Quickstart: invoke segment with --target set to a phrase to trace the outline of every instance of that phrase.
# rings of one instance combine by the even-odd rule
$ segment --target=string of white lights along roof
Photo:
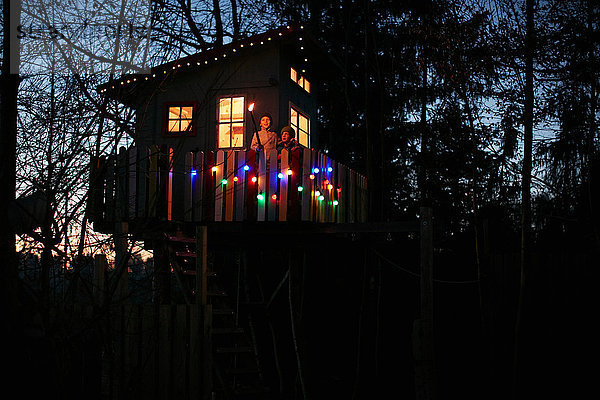
[[[283,36],[283,30],[292,31],[292,27],[288,25],[284,28],[280,29],[280,31],[273,35],[268,36],[264,39],[256,42],[253,41],[248,44],[240,43],[238,48],[243,48],[246,46],[263,45],[267,42],[278,36]],[[141,79],[135,78],[130,78],[128,79],[123,79],[109,88],[113,89],[120,86],[124,86],[128,84],[134,83]],[[164,76],[169,71],[178,69],[184,66],[180,63],[178,63],[171,66],[171,68],[167,67],[162,71]],[[203,64],[200,59],[196,63],[197,66],[210,64],[208,60],[203,60]],[[223,53],[222,56],[214,56],[214,61],[218,61],[221,58],[226,58],[228,53]],[[99,93],[104,93],[109,89],[107,88],[102,88]],[[236,47],[232,47],[231,52],[236,54],[237,50]],[[303,37],[299,36],[297,41],[302,42],[303,41]],[[150,79],[149,75],[144,77],[145,82]],[[185,66],[191,66],[191,62],[187,61]],[[217,49],[210,49],[205,52],[213,52]],[[157,73],[153,73],[151,77],[156,78]],[[300,45],[300,50],[304,51],[304,46]],[[195,56],[203,55],[202,51]],[[303,25],[299,26],[300,30],[303,30]],[[308,62],[308,58],[304,58],[304,62]],[[304,74],[306,69],[301,69]]]

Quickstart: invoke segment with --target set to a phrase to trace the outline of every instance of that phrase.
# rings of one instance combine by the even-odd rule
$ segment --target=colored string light
[[[340,203],[336,200],[334,200],[333,203],[334,206],[336,206]]]
[[[234,182],[238,182],[238,180],[239,180],[237,176],[236,175],[233,179]]]
[[[333,186],[334,185],[330,184],[327,186],[330,191],[333,187]]]
[[[279,172],[281,173],[278,173],[278,178],[281,179],[284,177],[283,173]]]
[[[212,168],[212,172],[217,172],[217,167],[215,166],[213,167]]]
[[[270,197],[274,200],[277,200],[277,196],[278,195],[274,194]]]
[[[227,179],[222,179],[221,184],[223,185],[227,185],[228,182]]]
[[[244,165],[243,169],[245,170],[243,171],[247,171],[251,168],[247,165]]]
[[[194,169],[193,168],[190,172],[192,176],[196,176],[197,175],[197,171]]]
[[[320,196],[319,197],[319,201],[323,201],[324,200],[324,196],[322,195]]]
[[[319,173],[320,169],[319,171],[319,168],[315,167],[314,169],[313,167],[313,173],[315,173],[315,174]]]
[[[257,180],[256,176],[253,176],[251,179],[252,182],[255,183],[257,182]]]
[[[302,186],[298,186],[297,190],[300,192],[304,191],[303,190],[303,187]]]
[[[292,175],[292,170],[291,169],[287,169],[287,175],[290,176]]]
[[[332,172],[333,170],[333,168],[332,167],[328,167],[327,171],[328,169],[328,172]]]
[[[312,180],[316,179],[314,178],[316,177],[312,174],[308,177]]]
[[[261,193],[260,192],[257,196],[257,199],[261,201],[265,200],[264,199],[264,195]]]

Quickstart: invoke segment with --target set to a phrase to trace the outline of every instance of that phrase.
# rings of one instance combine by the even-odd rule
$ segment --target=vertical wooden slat
[[[128,151],[128,214],[131,219],[136,216],[136,209],[137,187],[137,148],[133,145]]]
[[[137,216],[142,218],[147,216],[148,192],[148,178],[149,170],[148,172],[149,160],[149,149],[143,148],[137,151],[138,156],[137,181]]]
[[[115,197],[114,192],[116,175],[115,174],[115,159],[113,156],[109,156],[106,161],[106,183],[104,195],[105,201],[105,221],[111,223],[115,222]]]
[[[249,174],[243,169],[246,164],[246,151],[237,151],[237,168],[236,173],[238,180],[235,184],[235,221],[241,221],[244,219],[244,215],[245,193],[247,181]]]
[[[194,304],[190,306],[190,315],[189,319],[190,323],[189,332],[190,332],[189,341],[189,352],[190,356],[189,369],[189,399],[199,399],[200,395],[202,375],[202,327],[203,325],[201,320],[202,316],[199,304]]]
[[[314,180],[309,179],[312,172],[311,155],[312,153],[310,149],[303,149],[302,160],[302,181],[303,191],[301,195],[301,217],[302,221],[309,221],[311,218],[312,197],[312,192],[314,189]]]
[[[269,182],[268,180],[267,196],[266,200],[267,206],[267,221],[276,221],[277,215],[278,193],[278,153],[275,149],[271,151],[269,158],[268,175]]]
[[[225,221],[233,221],[234,203],[234,191],[236,183],[234,181],[234,177],[236,175],[235,153],[232,149],[227,152],[227,173],[226,178],[228,183],[225,187],[226,192],[225,194],[226,198],[225,203]]]
[[[288,180],[288,197],[287,220],[294,221],[298,221],[300,218],[300,207],[299,200],[302,193],[298,191],[298,186],[302,184],[302,178],[300,164],[300,150],[297,149],[288,155],[288,167],[292,170],[292,174]]]
[[[172,342],[172,334],[171,305],[159,305],[159,327],[158,350],[158,379],[159,399],[167,399],[172,398],[171,395],[172,382],[171,378],[172,362],[172,352],[171,348]]]
[[[194,168],[194,154],[191,152],[187,152],[185,155],[184,187],[183,210],[183,220],[187,222],[192,221],[192,199],[193,180],[198,176],[196,171],[192,176],[192,171]]]
[[[191,211],[189,206],[190,202],[186,198],[186,187],[189,181],[189,172],[186,164],[188,153],[178,153],[172,148],[173,156],[172,168],[171,187],[171,220],[179,222],[184,221],[186,212]]]
[[[258,180],[259,170],[258,172],[257,152],[254,150],[249,150],[247,156],[247,163],[250,169],[246,174],[246,185],[247,189],[246,192],[245,215],[245,220],[250,221],[256,221],[257,218],[258,204],[257,196],[258,192],[258,181],[254,182],[252,180],[255,176]]]
[[[187,390],[189,388],[187,376],[188,370],[187,358],[188,354],[187,337],[187,305],[183,304],[179,304],[173,309],[176,313],[174,320],[173,351],[173,362],[172,366],[173,378],[173,386],[172,399],[185,399]]]
[[[287,150],[283,149],[281,153],[280,171],[283,177],[279,181],[279,221],[287,221],[288,201],[288,182],[292,175],[288,176],[287,172],[290,167],[289,162],[289,158],[290,154]]]
[[[158,376],[159,372],[158,367],[158,352],[159,322],[157,313],[154,305],[144,305],[142,312],[142,321],[141,325],[143,334],[141,336],[141,360],[139,374],[143,379],[140,389],[139,396],[140,399],[153,399],[157,398],[159,381]]]
[[[343,192],[343,177],[345,169],[343,165],[336,162],[336,184],[335,182],[336,189],[334,196],[338,203],[336,207],[336,222],[341,223],[345,222],[344,217],[345,217],[344,212],[344,205],[342,200]]]
[[[223,211],[222,209],[223,205],[223,200],[224,194],[222,181],[226,172],[226,166],[224,158],[225,154],[223,150],[219,150],[216,154],[216,161],[215,165],[217,169],[215,175],[215,184],[214,207],[214,221],[222,221]]]
[[[117,159],[117,196],[116,207],[117,211],[116,214],[119,221],[126,221],[127,219],[128,204],[127,185],[127,171],[128,173],[127,164],[127,152],[125,147],[120,147]]]
[[[204,201],[204,188],[205,170],[204,153],[200,151],[195,154],[194,161],[194,170],[196,171],[196,175],[193,178],[193,183],[192,187],[193,191],[192,195],[193,203],[193,220],[197,222],[201,221],[203,217]]]
[[[205,174],[204,172],[203,197],[203,221],[210,221],[214,220],[214,206],[215,178],[212,169],[214,165],[215,158],[215,154],[211,151],[204,153],[204,166]]]
[[[149,159],[148,190],[148,216],[152,218],[157,216],[158,196],[159,198],[158,188],[159,176],[158,172],[159,152],[158,146],[151,146],[149,152],[150,161]]]
[[[264,151],[258,151],[258,194],[262,194],[263,198],[262,200],[258,200],[257,215],[257,221],[265,221],[266,205],[267,202],[266,197],[268,196],[267,189],[267,167],[265,153]]]
[[[355,197],[356,191],[355,186],[356,174],[354,170],[350,170],[349,181],[349,194],[348,192],[349,200],[349,222],[352,223],[356,222],[356,218]]]
[[[166,202],[167,208],[166,212],[167,216],[167,220],[170,221],[173,219],[173,191],[174,167],[174,157],[173,148],[167,147],[167,175],[166,191],[167,189],[166,198]]]

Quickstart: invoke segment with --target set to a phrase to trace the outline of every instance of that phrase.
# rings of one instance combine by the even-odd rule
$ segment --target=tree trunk
[[[535,43],[534,20],[534,9],[533,0],[526,0],[526,7],[525,67],[525,90],[524,119],[524,132],[522,176],[521,235],[521,259],[520,286],[516,321],[515,325],[514,368],[513,396],[518,399],[521,388],[521,373],[523,358],[521,353],[523,336],[524,304],[526,292],[527,276],[529,268],[531,237],[531,183],[532,161],[533,120],[534,102],[533,67]]]

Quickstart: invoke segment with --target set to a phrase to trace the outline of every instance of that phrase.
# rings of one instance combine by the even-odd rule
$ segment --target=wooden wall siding
[[[312,149],[273,151],[268,164],[264,152],[246,151],[191,152],[180,154],[166,146],[148,148],[120,148],[118,155],[92,159],[90,178],[91,189],[90,208],[94,222],[105,223],[151,219],[182,222],[261,221],[307,221],[325,223],[365,222],[367,218],[366,178],[322,153]]]

